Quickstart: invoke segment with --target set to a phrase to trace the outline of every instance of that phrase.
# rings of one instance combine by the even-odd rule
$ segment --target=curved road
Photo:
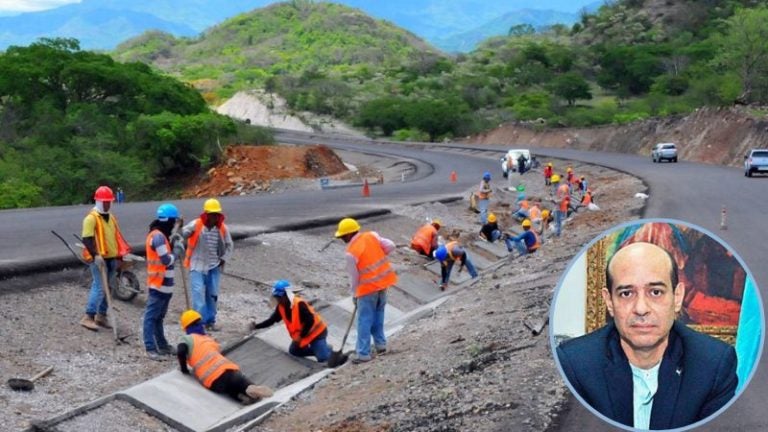
[[[483,171],[490,170],[497,178],[501,178],[499,164],[488,160],[487,156],[477,157],[470,152],[456,153],[468,145],[448,144],[396,144],[339,136],[278,131],[277,141],[291,143],[320,143],[344,150],[382,154],[414,160],[418,165],[418,172],[404,184],[394,183],[372,186],[370,198],[363,198],[357,188],[316,191],[298,191],[275,195],[264,195],[221,199],[230,223],[246,231],[259,232],[317,219],[334,220],[343,215],[362,213],[390,206],[444,198],[461,193],[478,181]],[[768,267],[764,264],[768,253],[768,178],[746,178],[740,169],[686,162],[654,164],[646,157],[616,153],[540,148],[531,148],[535,154],[594,163],[621,170],[643,179],[649,188],[649,199],[643,216],[679,219],[704,227],[719,236],[735,249],[751,271],[759,287],[768,287]],[[6,246],[0,250],[0,275],[9,273],[28,263],[59,262],[70,258],[64,246],[49,233],[52,229],[71,237],[70,233],[79,233],[81,220],[89,205],[0,212],[0,235]],[[704,426],[700,430],[725,431],[768,431],[768,414],[763,406],[768,397],[768,376],[762,360],[758,370],[746,391],[725,414]],[[115,210],[131,244],[140,244],[158,203],[125,203]],[[574,408],[562,418],[560,431],[614,431],[575,402]],[[188,218],[198,214],[202,200],[174,201]],[[473,149],[494,151],[501,155],[506,146],[472,145]],[[721,208],[725,204],[728,212],[728,230],[720,230]],[[458,183],[452,185],[448,180],[452,169],[458,173]]]

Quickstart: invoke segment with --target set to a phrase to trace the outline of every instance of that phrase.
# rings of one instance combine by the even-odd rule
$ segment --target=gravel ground
[[[566,400],[566,390],[552,362],[546,332],[534,337],[521,322],[546,316],[555,281],[570,259],[590,238],[618,222],[633,218],[642,203],[632,196],[645,188],[636,179],[601,168],[572,165],[577,173],[586,175],[598,191],[596,198],[603,211],[578,214],[567,224],[563,236],[545,244],[539,254],[517,260],[481,278],[480,282],[447,301],[431,316],[416,322],[392,339],[390,353],[367,365],[345,367],[283,408],[255,430],[268,431],[375,431],[404,430],[422,431],[547,429]],[[175,368],[175,361],[155,362],[146,359],[140,337],[141,318],[146,297],[142,294],[131,302],[116,302],[116,314],[121,335],[129,334],[124,345],[115,346],[111,331],[89,332],[78,325],[88,292],[78,281],[81,268],[9,281],[16,288],[2,295],[0,330],[7,342],[0,354],[0,379],[28,377],[50,365],[56,366],[52,374],[38,381],[34,392],[22,393],[0,388],[0,430],[21,430],[33,421],[50,418]],[[304,297],[333,301],[348,294],[341,242],[333,242],[324,252],[318,253],[332,235],[332,226],[308,231],[264,235],[239,242],[227,272],[268,283],[284,278],[306,285]],[[397,208],[394,216],[362,220],[363,229],[373,229],[402,245],[427,217],[441,217],[448,231],[456,230],[465,239],[473,238],[478,228],[475,214],[468,211],[466,202]],[[215,335],[224,345],[243,338],[249,320],[265,318],[270,312],[267,288],[233,277],[223,277],[218,317],[223,330]],[[102,408],[63,423],[64,430],[101,430],[124,431],[169,429],[126,403],[115,401]],[[182,334],[176,320],[185,306],[180,282],[165,322],[168,340],[177,341]],[[392,258],[396,269],[404,269],[424,260],[403,249]],[[543,181],[537,172],[527,176],[529,196],[543,195]],[[508,225],[509,205],[496,199],[492,203],[503,227]],[[144,286],[145,272],[140,268],[136,272]],[[513,194],[499,194],[507,203]]]

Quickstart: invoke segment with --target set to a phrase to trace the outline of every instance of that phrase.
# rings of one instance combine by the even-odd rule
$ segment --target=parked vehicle
[[[512,149],[507,152],[508,153],[500,158],[501,166],[504,178],[507,178],[510,172],[517,172],[518,170],[517,164],[518,159],[521,154],[525,157],[526,161],[525,166],[525,171],[530,170],[533,166],[533,160],[530,151],[527,149]],[[512,162],[511,167],[508,167],[507,159],[511,159]]]
[[[752,149],[744,158],[744,171],[745,176],[750,177],[756,173],[768,173],[768,149]]]
[[[676,145],[673,143],[657,143],[653,148],[651,152],[651,158],[654,163],[660,162],[664,160],[670,161],[676,163],[678,159]]]

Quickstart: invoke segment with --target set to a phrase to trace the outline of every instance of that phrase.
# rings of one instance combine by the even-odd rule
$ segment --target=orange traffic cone
[[[365,179],[364,182],[362,192],[362,196],[365,197],[369,197],[370,195],[370,190],[369,185],[367,179]]]
[[[454,171],[452,171],[450,175],[450,179],[451,183],[456,183],[457,181],[457,173]]]

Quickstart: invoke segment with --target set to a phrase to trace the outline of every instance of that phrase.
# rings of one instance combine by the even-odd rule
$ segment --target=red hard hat
[[[114,201],[115,199],[113,192],[109,187],[105,186],[101,186],[95,191],[94,198],[95,201]]]

